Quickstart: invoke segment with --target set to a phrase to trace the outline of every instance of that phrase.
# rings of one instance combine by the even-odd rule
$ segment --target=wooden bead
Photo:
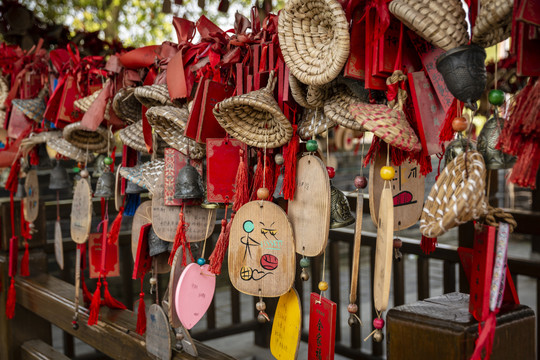
[[[373,321],[373,326],[377,329],[381,329],[383,328],[385,323],[383,319],[381,318],[375,318]]]
[[[393,247],[398,249],[402,247],[402,240],[398,239],[400,238],[395,238],[393,241]]]
[[[468,126],[468,122],[466,118],[462,117],[455,117],[452,122],[452,126],[453,130],[457,132],[461,132],[466,130]]]
[[[366,177],[364,176],[356,176],[354,180],[354,186],[358,189],[362,189],[366,188],[368,182]]]
[[[153,277],[152,276],[149,280],[150,285],[156,285],[157,283],[157,279]]]
[[[300,261],[300,267],[302,268],[306,268],[310,266],[310,260],[307,258],[301,258]]]
[[[80,171],[80,176],[83,178],[87,178],[89,177],[89,173],[87,169],[84,169]]]
[[[320,291],[324,291],[328,290],[328,286],[329,287],[327,282],[325,281],[321,281],[320,283],[319,281],[318,287]]]
[[[357,304],[352,303],[350,304],[349,304],[347,308],[348,312],[352,314],[357,313],[358,309],[358,308]]]
[[[269,189],[267,188],[259,188],[257,191],[257,195],[258,199],[263,200],[264,200],[268,199],[269,195]]]
[[[495,106],[498,106],[503,104],[505,99],[504,92],[498,89],[495,89],[490,91],[488,95],[488,99],[491,104]]]
[[[282,154],[279,153],[275,155],[274,159],[276,164],[278,165],[282,165],[284,162],[284,158]]]
[[[256,303],[256,309],[259,311],[264,311],[266,308],[266,304],[262,301],[260,301]]]
[[[383,166],[380,171],[380,175],[383,180],[385,180],[389,181],[393,179],[395,175],[395,169],[391,166]]]

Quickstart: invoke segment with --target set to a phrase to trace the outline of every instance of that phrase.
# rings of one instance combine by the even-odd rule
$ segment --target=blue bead
[[[198,258],[197,260],[197,264],[201,266],[205,264],[206,262],[204,258]]]

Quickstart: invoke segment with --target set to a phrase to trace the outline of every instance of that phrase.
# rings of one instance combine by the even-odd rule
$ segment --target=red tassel
[[[101,290],[100,292],[101,284],[101,278],[99,278],[97,284],[95,292],[94,292],[90,307],[90,312],[87,323],[90,327],[98,322],[99,312],[101,300]]]
[[[93,296],[93,295],[89,290],[85,282],[83,272],[81,268],[81,284],[83,292],[83,300],[86,306],[92,302]]]
[[[297,159],[297,155],[299,148],[299,137],[297,133],[297,125],[293,125],[293,136],[287,147],[285,151],[285,162],[284,160],[285,167],[284,171],[283,194],[285,200],[293,200],[296,187],[296,175]]]
[[[11,192],[14,193],[17,191],[18,183],[18,178],[21,167],[20,162],[17,158],[12,165],[11,168],[5,187],[6,190]]]
[[[471,358],[471,360],[482,360],[482,350],[486,349],[486,355],[483,360],[489,360],[491,353],[492,353],[493,341],[496,328],[496,312],[490,312],[484,324],[484,326],[482,329],[480,322],[478,326],[479,332],[479,336],[475,344],[475,349]]]
[[[124,211],[124,207],[120,207],[120,210],[116,217],[111,226],[111,228],[108,234],[108,243],[111,244],[116,244],[119,234],[123,216]]]
[[[123,310],[127,308],[126,307],[125,305],[119,301],[113,298],[109,291],[108,284],[105,277],[103,282],[104,288],[103,294],[104,293],[103,299],[104,297],[103,304],[106,306],[112,309],[119,309]]]
[[[10,286],[8,291],[6,303],[6,315],[8,319],[12,319],[14,316],[15,312],[16,296],[16,292],[14,284],[15,282],[14,277],[12,277],[11,280]]]
[[[187,226],[184,219],[183,206],[179,215],[179,221],[176,232],[172,252],[171,250],[170,256],[168,261],[169,265],[172,265],[176,252],[181,245],[183,249],[182,260],[182,265],[187,267],[186,251],[188,251],[191,257],[192,261],[194,261],[190,246],[189,246],[186,235],[186,228]]]
[[[446,114],[444,122],[439,134],[439,143],[442,143],[446,141],[451,141],[454,135],[454,131],[452,127],[452,122],[457,115],[457,101],[459,101],[455,98],[448,110]]]
[[[141,291],[139,295],[140,299],[139,298],[138,311],[136,328],[136,332],[140,335],[144,335],[146,331],[146,306],[144,301],[144,297],[145,295],[143,289],[143,278],[141,278]]]
[[[229,244],[230,226],[228,226],[226,219],[222,219],[221,224],[221,231],[215,246],[214,250],[209,258],[210,266],[209,271],[216,275],[220,275],[222,266],[226,252],[228,248]],[[234,211],[229,223],[231,224],[234,217]]]
[[[235,182],[235,193],[233,199],[233,211],[236,212],[242,206],[249,201],[248,171],[246,163],[244,157],[244,152],[241,148],[240,153],[240,162],[237,171]]]
[[[21,261],[21,271],[20,269],[21,276],[25,277],[30,275],[29,268],[29,246],[27,241],[25,241],[25,251]]]
[[[437,238],[429,238],[422,235],[421,241],[421,245],[420,245],[423,252],[427,255],[428,255],[435,251],[437,242]]]
[[[257,191],[261,186],[262,188],[264,172],[263,171],[264,167],[262,161],[262,152],[260,149],[257,153],[257,162],[256,169],[253,182],[253,186],[251,196],[251,200],[257,199],[256,195]]]

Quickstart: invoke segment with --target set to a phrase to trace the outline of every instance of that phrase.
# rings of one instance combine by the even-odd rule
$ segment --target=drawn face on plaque
[[[272,297],[280,296],[287,292],[292,286],[295,274],[295,248],[292,227],[285,213],[279,206],[267,201],[253,201],[244,205],[236,214],[231,227],[229,257],[229,274],[234,287],[244,293],[255,296]]]

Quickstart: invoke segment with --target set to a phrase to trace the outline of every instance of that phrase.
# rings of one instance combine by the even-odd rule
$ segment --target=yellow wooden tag
[[[276,310],[273,324],[270,342],[270,347],[272,355],[278,360],[296,359],[300,340],[301,328],[301,305],[296,289],[292,288],[288,292],[280,297]]]

